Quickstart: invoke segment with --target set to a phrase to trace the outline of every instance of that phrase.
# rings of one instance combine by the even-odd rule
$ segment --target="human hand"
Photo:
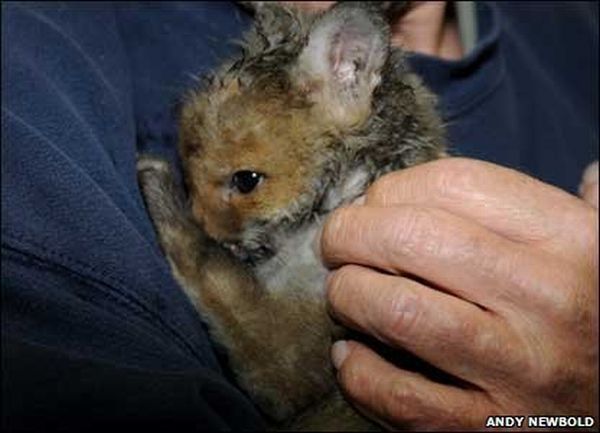
[[[460,428],[483,428],[488,415],[597,415],[598,385],[598,210],[576,197],[513,170],[474,160],[448,158],[392,173],[380,179],[368,191],[363,205],[340,208],[327,219],[321,238],[321,254],[325,263],[334,270],[327,280],[327,294],[332,314],[343,323],[373,336],[391,346],[403,348],[470,385],[462,387],[436,383],[419,374],[405,371],[387,362],[364,345],[352,341],[335,343],[332,355],[340,385],[356,406],[383,424],[419,429]]]

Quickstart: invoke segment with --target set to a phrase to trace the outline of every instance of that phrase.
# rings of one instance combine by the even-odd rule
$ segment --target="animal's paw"
[[[170,185],[173,183],[171,169],[168,162],[161,158],[145,154],[138,156],[136,167],[139,185],[145,198],[147,198],[147,192],[151,190],[170,188]]]
[[[137,162],[137,173],[138,181],[143,198],[149,213],[155,224],[171,220],[180,214],[182,207],[182,200],[178,189],[172,174],[171,168],[168,162],[164,159],[149,155],[139,155]]]
[[[136,166],[138,174],[142,172],[152,171],[165,172],[170,172],[169,165],[167,161],[161,158],[146,154],[142,154],[138,156]]]

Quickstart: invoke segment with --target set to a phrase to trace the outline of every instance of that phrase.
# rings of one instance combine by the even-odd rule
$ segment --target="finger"
[[[325,222],[321,239],[321,258],[330,267],[351,263],[382,269],[395,274],[408,273],[424,279],[456,296],[497,312],[508,306],[512,310],[514,305],[526,303],[529,308],[551,308],[554,303],[563,301],[556,296],[567,296],[567,293],[554,293],[547,281],[563,281],[565,275],[561,274],[555,258],[541,252],[532,252],[524,246],[502,237],[476,224],[440,209],[411,206],[399,206],[380,208],[365,206],[353,206],[336,210]],[[524,267],[528,272],[521,272]]]
[[[522,242],[553,242],[566,236],[564,228],[566,223],[571,226],[579,225],[581,202],[565,192],[514,170],[481,161],[458,158],[446,158],[388,174],[374,183],[367,193],[366,205],[389,206],[400,204],[417,204],[441,208],[467,219],[471,219],[503,236]]]
[[[598,183],[599,181],[599,162],[597,161],[592,162],[594,163],[589,164],[586,168],[582,177],[582,182],[585,183]]]
[[[579,192],[580,196],[587,202],[593,206],[593,207],[598,208],[599,181],[598,168],[598,161],[596,161],[587,167],[583,175],[581,185],[580,183]]]
[[[512,371],[518,362],[522,362],[517,347],[511,347],[511,337],[497,317],[469,303],[406,278],[382,274],[359,266],[348,265],[332,273],[327,281],[327,296],[332,314],[347,326],[373,336],[393,347],[400,347],[407,350],[442,370],[471,383],[481,385],[505,376],[507,370]]]
[[[491,403],[482,391],[468,390],[440,384],[431,381],[418,374],[399,369],[385,361],[369,349],[359,343],[348,341],[334,346],[333,360],[339,364],[338,377],[342,390],[349,398],[367,413],[373,415],[375,419],[392,426],[411,429],[421,429],[482,428]],[[341,350],[346,352],[344,357],[334,351]]]

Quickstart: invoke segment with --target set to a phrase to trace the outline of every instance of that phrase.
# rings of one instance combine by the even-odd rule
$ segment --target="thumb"
[[[584,172],[579,188],[579,196],[587,202],[596,208],[598,208],[599,182],[599,176],[598,161],[595,161],[588,166]]]

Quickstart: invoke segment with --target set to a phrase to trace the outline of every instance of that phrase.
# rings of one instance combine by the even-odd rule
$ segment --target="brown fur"
[[[351,408],[337,390],[329,357],[330,343],[341,331],[327,316],[322,288],[326,272],[310,249],[311,239],[325,216],[333,209],[353,199],[384,173],[443,156],[442,126],[434,109],[435,99],[407,69],[400,50],[390,50],[387,25],[380,9],[368,4],[342,4],[317,17],[304,15],[266,3],[257,9],[257,24],[248,37],[242,58],[223,67],[205,87],[190,92],[182,110],[180,128],[180,152],[190,196],[189,205],[179,196],[166,163],[145,155],[138,164],[139,182],[163,249],[180,284],[209,325],[212,337],[227,349],[231,365],[240,383],[267,416],[284,428],[331,430],[364,430],[376,427]],[[232,176],[243,169],[265,174],[260,184],[248,194],[232,188]]]

